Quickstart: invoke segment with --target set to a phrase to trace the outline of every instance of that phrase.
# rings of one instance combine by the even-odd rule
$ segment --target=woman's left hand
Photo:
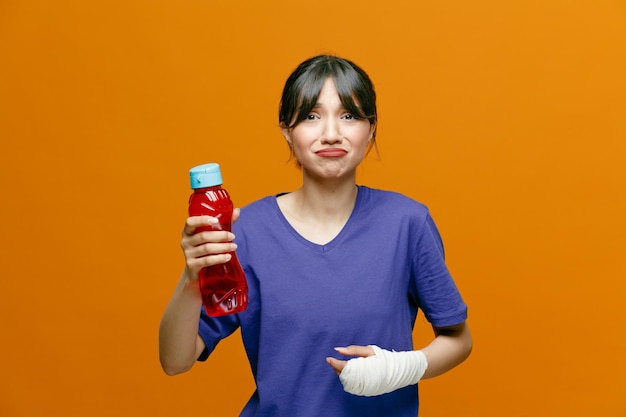
[[[367,357],[375,355],[374,349],[368,346],[362,346],[352,345],[347,347],[340,347],[334,348],[337,352],[345,356],[363,357]],[[338,375],[339,375],[346,365],[347,364],[347,360],[341,360],[330,357],[327,357],[326,360],[329,365],[333,368]]]

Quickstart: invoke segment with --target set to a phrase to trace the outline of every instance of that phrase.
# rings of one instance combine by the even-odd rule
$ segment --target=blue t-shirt
[[[376,397],[360,397],[345,392],[335,372],[324,360],[329,356],[346,359],[332,349],[339,346],[375,344],[385,349],[400,351],[412,350],[412,329],[419,308],[433,326],[448,326],[465,322],[467,309],[445,265],[443,247],[439,234],[426,206],[400,194],[360,186],[352,214],[339,234],[324,246],[313,243],[300,236],[281,213],[275,196],[266,197],[243,208],[234,229],[238,246],[237,255],[245,271],[249,287],[249,305],[247,310],[236,315],[214,318],[202,314],[198,332],[208,347],[198,360],[205,360],[220,340],[240,327],[245,348],[257,388],[242,412],[240,417],[416,417],[418,409],[418,393],[415,385]]]

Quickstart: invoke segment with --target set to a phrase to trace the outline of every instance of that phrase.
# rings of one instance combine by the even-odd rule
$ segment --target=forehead
[[[316,106],[323,104],[327,105],[332,104],[342,104],[334,81],[330,76],[324,82],[318,96]]]

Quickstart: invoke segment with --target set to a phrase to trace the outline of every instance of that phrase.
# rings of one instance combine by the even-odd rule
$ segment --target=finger
[[[236,251],[237,245],[232,240],[232,235],[228,232],[203,232],[203,233],[182,238],[180,245],[186,258],[188,259],[198,258],[207,256],[232,252]],[[209,235],[207,239],[197,235],[204,235],[205,233]]]
[[[192,258],[187,260],[187,267],[191,270],[196,272],[203,268],[216,265],[226,263],[232,258],[232,254],[225,253],[221,254],[207,256],[198,258]]]
[[[204,226],[212,226],[218,224],[219,222],[217,218],[209,216],[191,216],[186,219],[185,225],[183,229],[183,235],[189,236],[194,234],[197,228]]]
[[[183,250],[185,255],[188,259],[196,258],[200,258],[208,256],[228,253],[233,252],[237,249],[237,245],[233,243],[224,242],[222,243],[203,243],[199,245],[195,246],[191,245],[183,246]]]
[[[331,357],[327,357],[326,360],[329,365],[334,369],[337,374],[340,374],[347,364],[347,361],[344,361],[336,359]]]
[[[239,218],[240,214],[240,210],[239,208],[235,208],[233,211],[232,216],[232,221],[233,223]]]
[[[200,258],[188,258],[186,264],[185,272],[191,281],[196,281],[198,278],[198,274],[201,269],[215,265],[224,263],[229,261],[232,256],[226,253],[224,254],[212,255]]]
[[[232,244],[233,239],[234,241],[235,236],[232,232],[224,231],[204,231],[189,235],[184,234],[181,243],[182,247],[199,246],[204,244],[225,243]]]
[[[345,356],[350,356],[367,357],[375,355],[374,351],[371,347],[367,346],[362,346],[353,345],[346,347],[339,347],[335,348],[336,351]]]

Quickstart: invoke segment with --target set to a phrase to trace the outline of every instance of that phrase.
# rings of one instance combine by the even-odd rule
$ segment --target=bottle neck
[[[222,189],[221,184],[219,184],[217,185],[207,187],[195,188],[192,190],[196,193],[203,193],[209,191],[214,191]]]

